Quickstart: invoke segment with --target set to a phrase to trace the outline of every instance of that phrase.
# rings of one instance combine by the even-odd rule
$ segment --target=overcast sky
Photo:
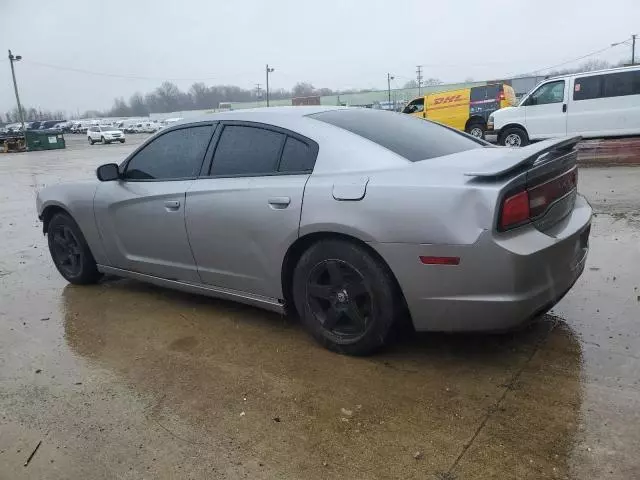
[[[165,80],[172,80],[184,91],[196,80],[212,84],[234,84],[248,89],[264,81],[265,62],[274,65],[271,86],[289,88],[300,80],[331,89],[386,87],[386,72],[396,75],[395,87],[415,77],[415,65],[424,64],[424,77],[436,77],[446,81],[460,81],[470,77],[480,80],[529,72],[599,50],[640,31],[640,0],[585,1],[581,0],[457,0],[439,1],[417,0],[325,0],[321,1],[285,0],[138,0],[54,1],[0,0],[0,113],[16,106],[6,49],[25,58],[15,66],[23,105],[70,111],[109,108],[117,95],[127,98],[136,91],[147,93]],[[594,57],[614,61],[630,57],[630,47],[622,45]],[[112,75],[93,75],[82,71]]]

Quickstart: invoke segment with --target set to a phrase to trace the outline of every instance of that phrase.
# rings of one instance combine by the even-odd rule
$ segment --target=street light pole
[[[632,48],[631,65],[635,65],[635,46],[637,34],[633,34],[632,37]]]
[[[25,133],[24,116],[20,101],[19,96],[15,74],[14,66],[14,62],[19,61],[23,58],[20,55],[14,56],[10,50],[8,50],[8,56],[10,63],[13,81],[18,110],[22,128],[22,132]]]
[[[388,89],[388,99],[389,103],[391,102],[390,81],[394,79],[394,77],[389,74],[391,73],[387,73]]]
[[[270,68],[268,64],[266,64],[266,106],[269,107],[269,74],[273,72],[275,68]]]

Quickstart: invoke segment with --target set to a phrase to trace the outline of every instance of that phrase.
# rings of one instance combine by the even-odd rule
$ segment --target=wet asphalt
[[[524,330],[501,335],[439,335],[403,332],[390,348],[369,358],[352,358],[333,354],[316,345],[295,321],[238,304],[179,293],[129,280],[108,279],[92,287],[68,286],[52,265],[35,211],[35,192],[47,184],[91,178],[97,165],[123,159],[143,137],[129,136],[127,145],[86,145],[83,136],[67,136],[67,150],[0,155],[0,479],[208,479],[212,478],[289,479],[542,479],[640,479],[640,183],[640,167],[581,168],[580,187],[596,210],[587,269],[572,291],[548,314]]]

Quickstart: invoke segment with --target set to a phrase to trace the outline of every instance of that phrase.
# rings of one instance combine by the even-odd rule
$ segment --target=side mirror
[[[108,164],[104,164],[97,168],[96,173],[98,179],[103,182],[108,181],[112,181],[116,180],[120,178],[119,169],[118,165],[114,163],[110,163]]]

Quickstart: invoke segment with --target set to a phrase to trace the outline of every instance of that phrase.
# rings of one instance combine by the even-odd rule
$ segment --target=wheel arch
[[[379,252],[366,242],[361,239],[349,234],[330,231],[316,231],[299,237],[289,248],[286,253],[283,260],[281,272],[281,284],[285,307],[289,312],[295,312],[295,304],[293,300],[292,293],[293,274],[296,266],[302,254],[312,246],[320,241],[331,239],[337,239],[352,243],[361,247],[377,259],[390,274],[394,282],[401,299],[402,303],[406,306],[404,295],[397,279],[386,260],[382,256]]]
[[[486,124],[487,122],[485,118],[479,115],[474,115],[470,117],[469,118],[465,125],[465,132],[469,127],[470,125],[476,123],[480,123],[484,125],[484,126],[486,130]]]
[[[50,204],[44,208],[40,217],[43,223],[43,234],[46,234],[48,229],[49,224],[54,215],[58,213],[63,213],[67,215],[73,219],[73,217],[69,210],[59,204]]]
[[[519,123],[508,123],[500,129],[499,139],[503,139],[504,132],[511,128],[517,128],[523,130],[527,136],[528,139],[529,137],[528,132],[525,126]]]

